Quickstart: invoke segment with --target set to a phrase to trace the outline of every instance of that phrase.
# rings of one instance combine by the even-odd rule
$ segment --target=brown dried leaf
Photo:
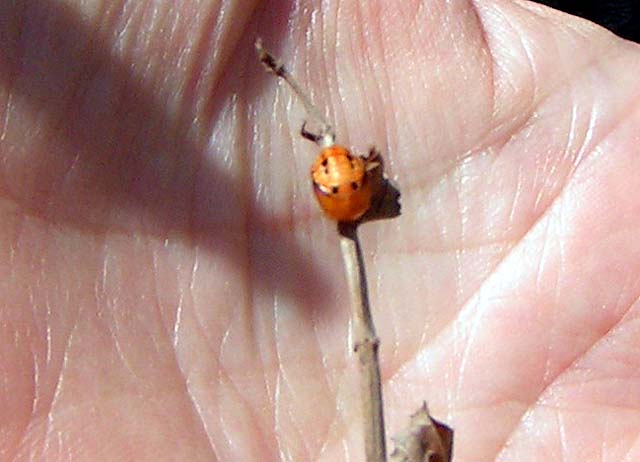
[[[453,430],[447,426],[431,417],[425,401],[419,410],[411,416],[408,429],[397,437],[392,438],[396,447],[391,455],[391,462],[451,462],[452,458],[453,436]]]

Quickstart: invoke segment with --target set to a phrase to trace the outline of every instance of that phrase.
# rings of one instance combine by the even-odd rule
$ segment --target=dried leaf
[[[391,462],[452,462],[453,430],[447,426],[431,417],[425,401],[419,410],[411,416],[408,429],[397,437],[392,438],[396,447],[391,455]]]

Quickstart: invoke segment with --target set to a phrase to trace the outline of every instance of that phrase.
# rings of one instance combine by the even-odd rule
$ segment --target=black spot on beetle
[[[327,167],[328,162],[327,158],[324,158],[322,162],[321,161],[321,165],[324,167]]]
[[[354,191],[358,189],[358,183],[356,182],[351,182],[351,187],[353,191],[354,189]]]
[[[338,193],[339,187],[337,186],[332,186],[332,193],[334,194]]]

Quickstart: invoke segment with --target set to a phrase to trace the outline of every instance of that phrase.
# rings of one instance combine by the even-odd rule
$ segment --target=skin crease
[[[362,231],[373,310],[380,339],[388,433],[396,434],[424,399],[436,416],[456,428],[455,461],[632,461],[640,459],[640,262],[639,49],[592,24],[528,2],[497,0],[326,2],[102,2],[5,1],[0,10],[0,122],[0,455],[6,460],[362,461],[356,369],[349,354],[347,297],[335,229],[318,210],[307,176],[317,148],[298,136],[305,112],[289,90],[258,66],[252,45],[256,35],[287,64],[337,128],[337,141],[362,154],[374,143],[385,157],[388,173],[402,189],[403,216],[392,221],[365,224]]]

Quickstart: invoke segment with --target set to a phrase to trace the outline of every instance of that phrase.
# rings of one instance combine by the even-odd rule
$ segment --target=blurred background
[[[599,1],[579,0],[536,0],[537,2],[574,15],[588,19],[605,27],[621,37],[640,43],[640,0],[603,0]]]

